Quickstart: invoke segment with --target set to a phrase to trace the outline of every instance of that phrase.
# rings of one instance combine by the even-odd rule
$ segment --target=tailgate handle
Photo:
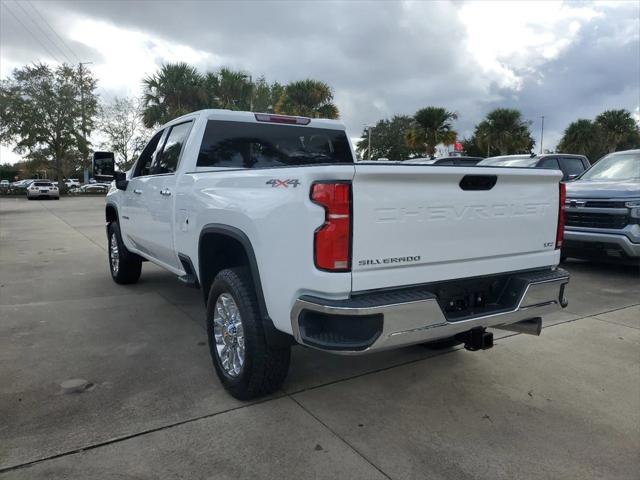
[[[491,190],[495,185],[497,181],[497,175],[465,175],[460,182],[459,185],[462,190],[469,190],[473,191],[486,190]]]

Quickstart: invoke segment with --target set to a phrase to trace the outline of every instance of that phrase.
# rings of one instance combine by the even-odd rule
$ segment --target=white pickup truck
[[[463,343],[469,351],[492,347],[490,326],[539,335],[542,315],[565,306],[564,289],[570,276],[558,266],[563,230],[564,188],[559,170],[356,162],[344,126],[337,121],[206,109],[173,120],[156,131],[130,172],[113,172],[113,159],[100,160],[99,173],[111,172],[115,179],[105,200],[110,271],[117,284],[136,283],[144,260],[152,261],[202,290],[207,306],[207,331],[212,360],[220,380],[234,397],[246,399],[273,392],[281,386],[288,371],[291,346],[296,343],[334,353],[361,354],[408,345],[441,341]]]

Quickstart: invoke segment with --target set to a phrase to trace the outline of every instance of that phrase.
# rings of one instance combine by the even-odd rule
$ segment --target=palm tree
[[[603,143],[603,137],[602,130],[599,125],[592,121],[587,119],[578,119],[570,124],[565,130],[562,138],[557,147],[558,151],[564,153],[571,153],[585,155],[593,162],[606,153]]]
[[[148,77],[143,80],[144,93],[143,98],[143,118],[145,126],[150,128],[156,125],[164,123],[174,118],[208,106],[207,93],[205,87],[205,78],[193,67],[183,62],[163,65],[157,73]]]
[[[483,151],[490,151],[495,148],[503,155],[519,153],[529,153],[535,143],[529,129],[530,122],[522,120],[521,112],[514,109],[498,108],[489,113],[484,120],[479,123],[475,129],[474,134],[478,147]]]
[[[225,67],[219,70],[217,77],[217,86],[215,94],[219,108],[234,110],[242,110],[246,111],[251,109],[251,99],[253,87],[249,74],[241,71],[235,71]]]
[[[335,119],[339,118],[339,112],[337,107],[333,102],[333,93],[329,85],[323,82],[311,79],[306,79],[288,84],[284,89],[275,107],[275,112],[281,114],[296,115],[317,118],[326,118]]]
[[[596,117],[595,123],[601,128],[608,153],[615,152],[619,144],[624,140],[638,133],[638,127],[628,110],[623,109],[619,110],[606,110]]]
[[[458,118],[457,113],[449,111],[441,107],[434,107],[430,106],[417,111],[414,116],[415,125],[405,136],[406,143],[412,148],[416,149],[425,148],[427,155],[432,157],[436,151],[436,147],[440,142],[449,145],[456,141],[457,134],[452,127],[452,121]]]

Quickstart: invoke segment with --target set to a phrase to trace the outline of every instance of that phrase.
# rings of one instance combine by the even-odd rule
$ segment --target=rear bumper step
[[[478,328],[493,327],[534,334],[539,328],[538,319],[546,314],[565,307],[564,289],[569,280],[569,272],[558,268],[515,273],[487,278],[471,279],[356,295],[344,300],[333,300],[310,296],[302,296],[295,302],[291,315],[291,319],[294,336],[299,343],[324,350],[347,354],[360,354],[451,337]],[[473,285],[498,285],[499,291],[493,298],[477,306],[471,305],[463,312],[449,310],[451,288],[457,284],[466,291],[473,291]],[[485,295],[473,293],[470,302],[475,297]],[[460,295],[464,299],[470,295]]]

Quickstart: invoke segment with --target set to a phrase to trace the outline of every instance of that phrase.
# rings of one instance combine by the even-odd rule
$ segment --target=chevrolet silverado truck
[[[566,226],[562,251],[563,257],[569,257],[634,264],[640,264],[640,150],[631,150],[613,153],[605,156],[576,180],[567,184],[566,193]]]
[[[140,279],[142,262],[148,260],[175,274],[180,280],[201,289],[206,305],[206,323],[212,363],[224,387],[236,398],[247,399],[273,392],[283,384],[289,367],[291,346],[297,344],[339,354],[355,355],[415,344],[458,341],[471,351],[492,347],[490,326],[539,335],[542,315],[565,306],[564,289],[570,276],[558,266],[563,235],[564,191],[560,171],[515,168],[357,163],[344,126],[337,121],[257,113],[207,110],[177,118],[157,130],[129,172],[113,172],[113,157],[102,155],[98,174],[112,173],[114,180],[105,201],[110,273],[117,284],[132,284]]]

